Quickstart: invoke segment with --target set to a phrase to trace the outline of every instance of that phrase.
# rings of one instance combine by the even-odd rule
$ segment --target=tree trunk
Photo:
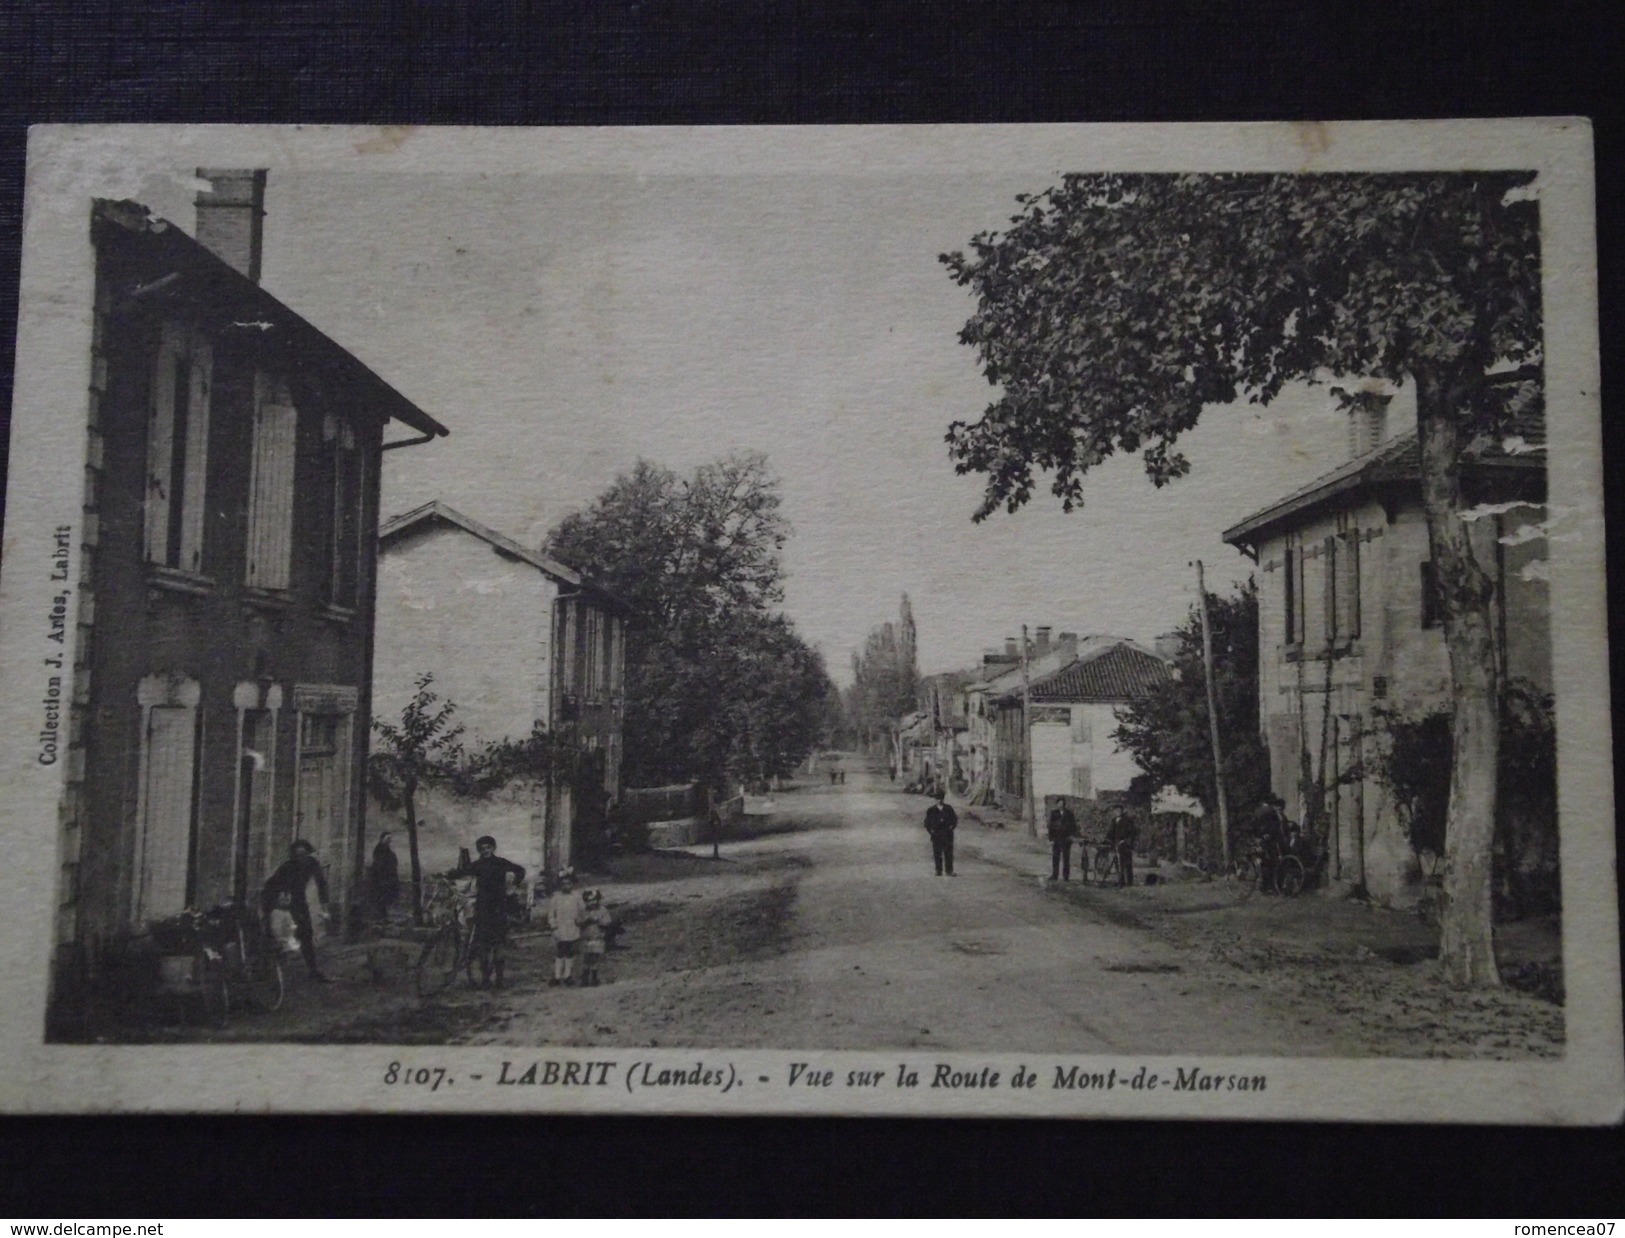
[[[1476,561],[1461,513],[1464,509],[1459,462],[1463,438],[1457,417],[1458,402],[1437,375],[1417,375],[1417,410],[1422,484],[1435,582],[1438,590],[1451,673],[1454,754],[1445,835],[1444,899],[1439,960],[1445,979],[1460,987],[1497,987],[1500,983],[1493,947],[1492,898],[1492,852],[1497,806],[1497,776],[1499,760],[1499,687],[1492,612],[1494,585]]]
[[[415,805],[416,783],[408,781],[403,796],[408,836],[411,878],[413,924],[421,926],[423,922],[422,871],[419,848],[418,823]]]

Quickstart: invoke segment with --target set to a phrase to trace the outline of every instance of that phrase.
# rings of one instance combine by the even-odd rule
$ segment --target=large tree
[[[917,634],[910,600],[905,592],[901,598],[898,622],[884,622],[870,629],[863,650],[852,655],[853,683],[846,692],[846,705],[851,729],[866,747],[873,746],[881,736],[893,734],[898,719],[918,708],[919,675],[917,661]]]
[[[978,234],[966,252],[942,256],[954,279],[977,296],[977,307],[961,333],[1000,393],[977,423],[953,423],[947,437],[958,471],[987,474],[981,517],[1028,501],[1037,469],[1051,472],[1051,489],[1068,509],[1081,501],[1083,474],[1116,451],[1140,451],[1151,480],[1160,487],[1189,470],[1175,443],[1206,409],[1246,400],[1267,404],[1290,381],[1344,376],[1414,386],[1423,493],[1451,669],[1454,746],[1440,958],[1446,975],[1458,984],[1497,985],[1491,918],[1491,844],[1496,805],[1499,688],[1492,636],[1492,582],[1473,553],[1463,521],[1463,459],[1469,450],[1512,428],[1517,413],[1539,409],[1542,386],[1539,219],[1530,172],[1440,174],[1071,175],[1040,195],[1018,197],[1021,208],[1005,232]]]
[[[784,773],[815,744],[830,686],[821,661],[777,610],[784,578],[779,553],[791,530],[780,511],[779,484],[762,455],[733,454],[698,468],[686,478],[642,459],[587,508],[566,518],[548,537],[547,552],[579,568],[626,599],[633,609],[626,670],[625,770],[628,781],[646,786],[698,778],[719,789],[727,780]]]
[[[1173,655],[1174,676],[1116,712],[1119,725],[1112,738],[1133,755],[1153,793],[1167,786],[1200,801],[1209,820],[1217,820],[1218,793],[1206,687],[1200,615],[1195,605],[1176,632],[1178,643]],[[1267,753],[1253,723],[1259,714],[1257,590],[1250,581],[1232,596],[1208,595],[1212,642],[1215,697],[1222,736],[1223,775],[1232,829],[1243,808],[1253,805],[1270,786]]]

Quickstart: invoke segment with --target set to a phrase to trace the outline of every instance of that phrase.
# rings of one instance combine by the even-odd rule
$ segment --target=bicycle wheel
[[[1115,869],[1116,861],[1115,852],[1111,846],[1103,844],[1096,849],[1094,860],[1094,871],[1097,881],[1104,882],[1109,878]]]
[[[1256,882],[1259,876],[1258,866],[1254,858],[1250,855],[1243,855],[1233,859],[1231,867],[1231,874],[1236,880],[1250,884]]]
[[[252,958],[247,975],[247,996],[254,1006],[265,1012],[271,1012],[280,1008],[285,998],[285,982],[280,962],[274,955],[263,953]]]
[[[1294,856],[1284,856],[1277,862],[1276,883],[1281,894],[1290,897],[1295,896],[1301,892],[1305,883],[1305,870],[1300,860]]]
[[[194,961],[195,977],[201,999],[203,1017],[207,1025],[216,1028],[224,1028],[229,1018],[230,1001],[228,983],[225,970],[221,960],[212,957],[205,951],[200,951]]]
[[[438,991],[450,983],[458,969],[462,953],[460,937],[455,924],[446,924],[424,946],[417,961],[415,979],[417,993],[422,996]]]

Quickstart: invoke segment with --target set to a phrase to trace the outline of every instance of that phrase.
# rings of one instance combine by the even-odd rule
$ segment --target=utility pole
[[[1032,737],[1031,714],[1028,630],[1025,624],[1021,628],[1022,703],[1022,748],[1024,771],[1025,806],[1030,835],[1037,837],[1037,827],[1033,784]]]
[[[1228,824],[1228,812],[1213,660],[1210,619],[1202,560],[1196,563],[1205,683],[1214,771],[1221,855],[1225,871],[1229,870],[1231,860]]]

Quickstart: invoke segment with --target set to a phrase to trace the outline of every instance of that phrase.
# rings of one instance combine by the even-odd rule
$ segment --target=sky
[[[1045,189],[1059,169],[841,174],[750,171],[721,174],[563,173],[483,176],[270,170],[262,283],[452,431],[450,437],[385,456],[384,517],[436,498],[529,545],[643,457],[680,472],[732,451],[763,451],[783,485],[783,511],[795,530],[784,550],[785,609],[841,682],[870,628],[896,616],[901,593],[911,596],[925,672],[967,667],[1024,625],[1151,639],[1183,621],[1194,598],[1194,559],[1206,561],[1210,589],[1246,578],[1253,566],[1219,538],[1220,531],[1344,459],[1345,425],[1324,387],[1292,387],[1270,406],[1214,407],[1182,442],[1193,472],[1164,490],[1152,488],[1137,457],[1115,457],[1085,478],[1084,509],[1067,514],[1043,488],[1023,511],[972,523],[982,481],[955,475],[943,437],[951,421],[977,419],[995,393],[956,334],[974,307],[937,258],[1010,219],[1016,193]],[[156,174],[141,187],[147,205],[191,231],[191,181]]]

